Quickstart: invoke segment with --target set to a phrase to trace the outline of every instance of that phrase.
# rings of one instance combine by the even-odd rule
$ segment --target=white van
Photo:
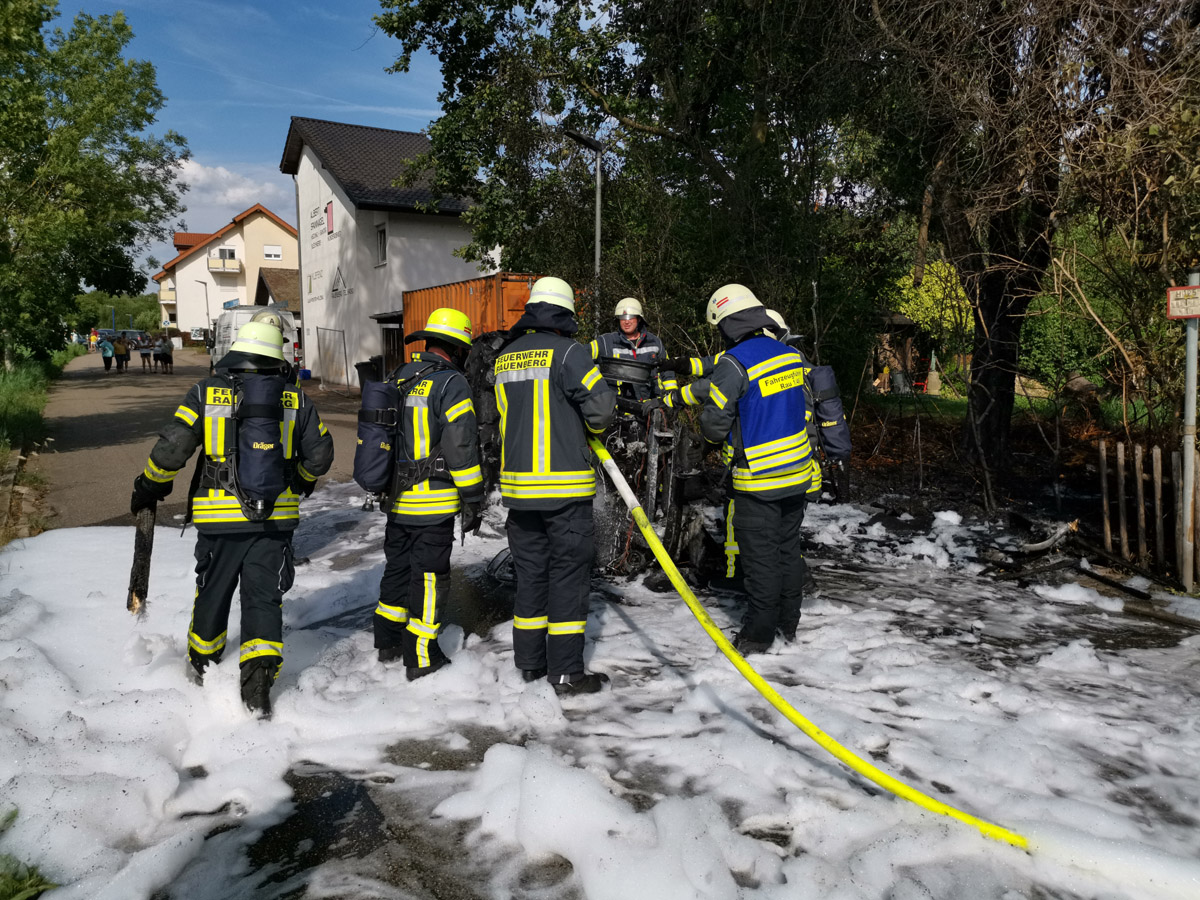
[[[214,344],[210,352],[210,368],[226,354],[235,340],[238,330],[244,325],[250,322],[256,314],[269,310],[278,314],[282,323],[285,356],[298,370],[301,364],[301,350],[299,342],[299,336],[292,311],[276,306],[252,305],[240,305],[223,311],[216,321],[214,332]]]

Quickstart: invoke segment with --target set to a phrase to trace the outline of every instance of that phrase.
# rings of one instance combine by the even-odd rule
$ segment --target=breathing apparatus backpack
[[[394,450],[400,418],[401,394],[396,385],[390,381],[384,382],[367,381],[362,388],[362,406],[358,414],[357,439],[353,467],[353,480],[364,490],[372,494],[378,494],[387,490],[391,483],[394,467]]]
[[[810,368],[805,381],[806,399],[813,414],[809,422],[810,443],[814,449],[819,447],[828,459],[843,460],[849,458],[851,451],[850,431],[845,419],[843,403],[833,370],[829,365],[817,365]]]
[[[362,406],[358,414],[357,440],[353,468],[353,480],[370,494],[385,494],[392,499],[435,474],[448,471],[439,446],[432,447],[429,455],[419,460],[408,459],[403,417],[404,399],[421,381],[427,373],[443,368],[437,364],[429,364],[402,381],[367,382],[362,388]]]
[[[277,500],[290,484],[290,464],[285,455],[282,437],[284,379],[281,375],[250,374],[246,375],[230,374],[232,385],[226,396],[230,407],[221,448],[214,448],[223,458],[212,458],[206,454],[200,483],[214,486],[236,497],[247,520],[259,523],[270,518]]]

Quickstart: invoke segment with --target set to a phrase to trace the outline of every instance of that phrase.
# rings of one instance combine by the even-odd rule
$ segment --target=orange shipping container
[[[506,330],[512,327],[522,314],[536,275],[502,272],[493,275],[437,286],[403,292],[403,333],[407,336],[422,329],[433,310],[445,307],[457,309],[467,314],[471,318],[473,337],[492,331]],[[423,345],[418,342],[407,346],[405,358],[410,359],[410,351],[415,348],[419,350]]]

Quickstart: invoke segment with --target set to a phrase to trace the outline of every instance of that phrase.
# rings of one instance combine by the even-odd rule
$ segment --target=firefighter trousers
[[[572,502],[555,510],[510,510],[507,519],[508,540],[517,580],[513,638],[515,665],[522,670],[547,669],[550,677],[583,674],[584,631],[587,617],[591,567],[594,554],[594,531],[591,499]]]
[[[778,628],[787,638],[794,635],[800,616],[803,593],[804,567],[800,533],[807,500],[803,494],[772,500],[764,500],[746,492],[735,492],[733,499],[733,526],[748,599],[748,609],[740,636],[748,641],[771,643]]]
[[[405,668],[427,668],[445,658],[436,641],[442,622],[450,579],[450,563],[454,534],[454,518],[450,517],[438,523],[426,525],[406,525],[389,520],[386,527],[384,546],[386,562],[380,585],[379,602],[373,618],[375,648],[401,647]]]
[[[202,671],[210,663],[219,662],[225,650],[228,622],[234,590],[240,588],[241,626],[240,666],[262,665],[270,668],[275,677],[282,662],[282,597],[295,580],[291,532],[198,534],[195,551],[196,593],[188,638],[190,659],[197,670]]]

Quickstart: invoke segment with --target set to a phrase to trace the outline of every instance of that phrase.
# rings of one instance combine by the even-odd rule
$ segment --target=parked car
[[[119,329],[116,333],[128,341],[132,340],[136,345],[141,346],[144,342],[149,343],[153,342],[151,336],[145,331],[133,329]]]

